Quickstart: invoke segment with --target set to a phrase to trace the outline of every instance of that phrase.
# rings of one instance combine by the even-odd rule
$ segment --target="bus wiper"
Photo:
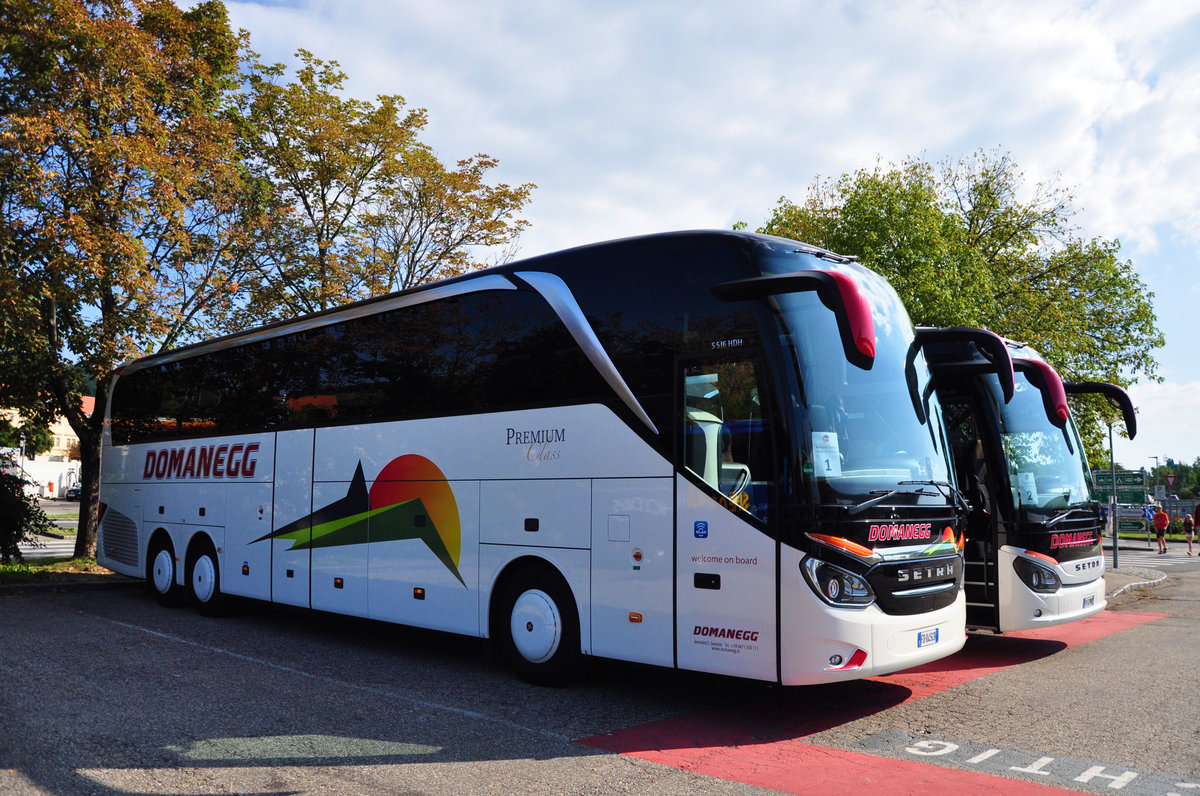
[[[891,490],[872,490],[869,494],[876,496],[854,506],[848,508],[846,513],[853,515],[861,512],[886,500],[894,495],[901,494],[927,496],[933,496],[938,493],[927,492],[923,490],[906,490],[895,489]],[[925,482],[900,482],[903,483],[927,483]]]
[[[965,512],[970,512],[970,507],[963,494],[962,491],[949,482],[933,480],[913,480],[898,482],[905,485],[912,484],[929,485],[934,486],[943,497],[949,498],[953,498],[957,506]],[[946,491],[942,491],[944,487]]]
[[[1077,507],[1069,509],[1060,513],[1054,517],[1042,523],[1044,527],[1049,528],[1066,518],[1074,513],[1081,511],[1088,512],[1087,509]]]

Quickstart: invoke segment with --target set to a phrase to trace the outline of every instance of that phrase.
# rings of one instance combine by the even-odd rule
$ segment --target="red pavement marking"
[[[1164,613],[1144,613],[1104,611],[1092,617],[1063,625],[1032,630],[1007,633],[1002,636],[971,635],[965,648],[955,655],[918,667],[872,679],[909,688],[913,693],[907,701],[928,696],[1002,669],[1041,658],[1065,649],[1094,641],[1114,633],[1168,616]]]
[[[1040,784],[814,745],[802,739],[816,733],[895,706],[931,695],[1007,667],[1031,661],[1161,618],[1168,614],[1105,611],[1094,617],[1061,626],[996,636],[970,635],[964,650],[946,659],[895,674],[849,682],[771,692],[727,707],[718,707],[577,741],[582,744],[728,780],[793,793],[810,793],[826,787],[837,793],[865,787],[879,794],[939,791],[1009,794],[1042,794],[1070,792]]]
[[[873,796],[889,794],[935,794],[952,793],[995,794],[999,796],[1040,796],[1073,792],[1051,786],[903,760],[890,759],[798,742],[768,749],[753,747],[730,750],[728,754],[710,755],[686,762],[677,758],[659,759],[649,755],[634,755],[678,768],[722,779],[793,794],[869,792]]]

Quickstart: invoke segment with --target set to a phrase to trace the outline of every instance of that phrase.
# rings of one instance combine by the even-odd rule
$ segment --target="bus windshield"
[[[848,362],[840,345],[835,317],[814,293],[795,293],[773,296],[782,358],[795,371],[791,400],[798,456],[804,475],[813,477],[821,503],[853,506],[878,499],[897,505],[946,505],[950,480],[943,422],[938,404],[927,392],[930,375],[922,355],[916,356],[916,400],[924,400],[925,423],[917,413],[903,369],[914,337],[904,309],[892,288],[870,274],[857,273],[872,305],[877,334],[875,362],[869,371]]]
[[[1006,405],[1000,396],[998,380],[992,374],[985,379],[1000,423],[1000,436],[1008,467],[1014,505],[1023,511],[1042,513],[1081,506],[1096,499],[1081,444],[1074,424],[1069,422],[1062,430],[1054,426],[1047,419],[1040,393],[1021,372],[1017,372],[1013,400]]]

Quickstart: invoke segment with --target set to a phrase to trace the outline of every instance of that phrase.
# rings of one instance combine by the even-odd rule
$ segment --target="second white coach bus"
[[[1117,385],[1090,383],[1064,385],[1058,373],[1034,349],[980,329],[920,329],[917,336],[933,369],[950,432],[958,479],[971,505],[967,532],[965,585],[968,627],[1006,632],[1061,624],[1094,615],[1105,608],[1103,519],[1086,456],[1067,403],[1068,393],[1100,393],[1122,411],[1129,437],[1136,435],[1136,419],[1128,395]]]
[[[117,572],[144,578],[164,603],[185,597],[207,612],[232,595],[493,639],[523,678],[551,683],[571,675],[585,654],[796,685],[887,673],[949,655],[965,643],[961,501],[952,487],[944,425],[905,310],[887,282],[852,260],[797,242],[733,232],[688,232],[633,238],[542,256],[137,360],[120,369],[110,394],[102,467],[99,561]]]

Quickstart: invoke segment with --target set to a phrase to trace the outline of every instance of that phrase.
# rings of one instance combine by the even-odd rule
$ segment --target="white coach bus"
[[[1068,394],[1098,393],[1122,411],[1130,439],[1136,434],[1136,419],[1130,397],[1117,385],[1087,382],[1064,385],[1058,373],[1032,348],[977,329],[921,329],[916,333],[932,369],[949,428],[957,478],[971,505],[967,530],[965,587],[968,627],[1007,632],[1061,624],[1092,616],[1105,608],[1103,518],[1083,446],[1068,407]]]
[[[568,677],[588,655],[792,684],[810,684],[886,673],[941,658],[964,645],[962,502],[952,488],[944,425],[907,314],[889,284],[852,260],[798,242],[734,232],[678,232],[599,244],[526,260],[141,359],[120,368],[107,406],[98,550],[104,566],[145,580],[163,603],[186,598],[207,613],[231,595],[493,639],[523,678],[550,683]]]

